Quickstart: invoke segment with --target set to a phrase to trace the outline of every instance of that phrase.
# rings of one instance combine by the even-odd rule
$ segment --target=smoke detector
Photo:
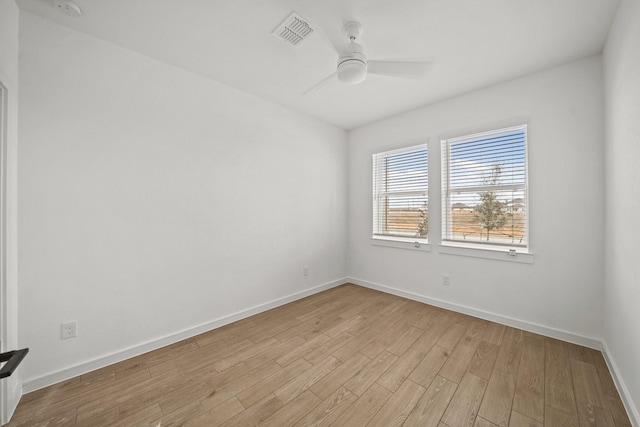
[[[59,11],[68,16],[77,17],[81,16],[82,11],[78,5],[73,2],[69,0],[54,0],[54,4]]]
[[[294,11],[293,13],[286,18],[272,33],[276,37],[287,43],[295,46],[311,34],[314,30],[307,21]]]

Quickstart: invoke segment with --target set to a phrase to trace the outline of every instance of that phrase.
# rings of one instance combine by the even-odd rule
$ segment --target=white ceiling
[[[16,0],[21,8],[81,31],[302,112],[346,129],[351,129],[375,120],[546,68],[601,52],[620,0],[341,0],[300,0],[75,0],[84,13],[80,18],[67,17],[55,8],[52,0]],[[291,11],[296,11],[312,24],[334,32],[342,27],[340,20],[359,20],[364,30],[361,42],[369,59],[415,58],[436,60],[436,64],[426,79],[417,81],[372,75],[361,85],[348,86],[335,82],[307,96],[300,96],[302,92],[336,70],[336,54],[319,30],[295,47],[289,46],[270,34]]]

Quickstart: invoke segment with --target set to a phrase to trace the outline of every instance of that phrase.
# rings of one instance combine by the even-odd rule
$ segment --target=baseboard
[[[39,389],[122,361],[163,347],[234,322],[297,300],[346,283],[346,278],[336,280],[280,298],[213,320],[209,322],[133,346],[110,354],[32,379],[26,380],[23,384],[23,393],[28,393]]]
[[[421,295],[357,278],[349,277],[348,280],[354,284],[431,305],[476,317],[546,336],[558,339],[594,349],[602,350],[602,343],[597,339],[583,336],[562,330],[486,311]]]
[[[631,395],[615,362],[612,358],[607,343],[603,342],[603,354],[608,367],[620,396],[631,422],[634,427],[640,427],[640,411],[638,407],[636,407],[635,403],[630,397]]]

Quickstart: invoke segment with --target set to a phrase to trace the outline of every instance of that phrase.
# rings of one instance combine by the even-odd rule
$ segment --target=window
[[[428,163],[427,146],[425,144],[381,153],[373,154],[373,237],[426,242],[428,231]]]
[[[442,231],[444,245],[465,245],[488,248],[508,247],[520,252],[527,252],[528,240],[527,165],[527,125],[523,125],[443,140],[442,145],[443,224]]]

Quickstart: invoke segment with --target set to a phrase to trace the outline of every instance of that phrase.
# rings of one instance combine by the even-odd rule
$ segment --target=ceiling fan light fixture
[[[342,62],[338,65],[337,72],[337,76],[340,81],[346,84],[353,85],[358,84],[362,82],[366,79],[367,73],[367,68],[366,63],[358,59],[349,59]]]

